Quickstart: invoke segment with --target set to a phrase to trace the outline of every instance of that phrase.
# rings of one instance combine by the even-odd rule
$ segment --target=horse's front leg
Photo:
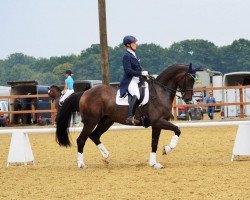
[[[175,135],[173,135],[169,145],[164,146],[163,150],[163,154],[167,154],[171,152],[176,146],[178,142],[181,132],[178,127],[173,124],[170,122],[164,119],[160,119],[156,125],[152,127],[152,142],[151,147],[152,145],[152,151],[150,154],[149,165],[154,168],[157,169],[159,169],[163,167],[161,164],[156,161],[156,154],[158,146],[159,137],[160,135],[161,129],[174,131]]]
[[[159,169],[163,167],[161,164],[156,161],[156,154],[158,146],[159,137],[160,135],[161,129],[157,128],[152,128],[152,140],[151,144],[152,150],[150,154],[149,163],[149,165],[155,169]]]
[[[164,119],[161,120],[162,125],[162,129],[169,130],[173,131],[175,134],[176,135],[173,135],[169,144],[163,147],[163,154],[168,154],[177,146],[181,132],[179,128],[175,125],[168,121]]]

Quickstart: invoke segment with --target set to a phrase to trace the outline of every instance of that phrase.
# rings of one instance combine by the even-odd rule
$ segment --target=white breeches
[[[136,95],[138,100],[140,99],[140,94],[138,84],[140,82],[139,77],[133,77],[128,87],[128,91],[132,96]]]
[[[73,92],[74,94],[74,90],[73,89],[69,90],[71,89],[67,89],[64,95],[61,96],[60,101],[60,102],[64,102],[65,99],[69,97]]]

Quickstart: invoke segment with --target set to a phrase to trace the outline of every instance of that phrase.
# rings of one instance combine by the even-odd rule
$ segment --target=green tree
[[[53,76],[54,75],[53,77],[56,77],[55,81],[59,84],[63,84],[64,82],[65,77],[64,74],[65,76],[65,71],[68,69],[72,69],[73,65],[70,63],[63,63],[65,64],[60,64],[55,67],[52,72]]]
[[[169,47],[167,55],[172,59],[174,63],[186,63],[184,64],[192,63],[196,65],[206,66],[207,67],[213,70],[216,66],[220,65],[218,49],[217,48],[214,44],[208,41],[204,40],[184,40],[184,41],[176,43],[175,43]]]
[[[138,48],[137,53],[141,60],[141,63],[143,70],[147,70],[148,71],[152,74],[158,74],[164,70],[170,63],[170,60],[167,55],[167,51],[163,48],[161,46],[157,45],[150,43],[152,44],[144,44],[138,45]]]
[[[224,73],[232,72],[237,71],[249,71],[250,67],[250,40],[240,39],[239,40],[235,40],[232,44],[227,46],[221,47],[219,52],[220,52],[221,65],[219,66],[219,70]]]
[[[7,81],[19,81],[34,80],[33,78],[34,74],[34,72],[30,69],[28,65],[18,64],[17,64],[13,66],[9,72],[9,80]]]

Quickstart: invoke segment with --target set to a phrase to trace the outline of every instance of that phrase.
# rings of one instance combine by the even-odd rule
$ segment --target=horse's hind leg
[[[96,124],[97,123],[86,123],[85,122],[84,127],[82,131],[77,139],[78,154],[77,155],[77,163],[79,168],[85,168],[87,167],[84,162],[83,150],[85,145],[86,141],[92,132]]]
[[[90,136],[90,138],[96,145],[104,159],[107,160],[109,156],[109,153],[105,147],[104,144],[101,143],[100,139],[101,135],[107,131],[110,127],[111,126],[112,126],[114,122],[110,120],[107,116],[104,116],[100,121],[95,129]]]

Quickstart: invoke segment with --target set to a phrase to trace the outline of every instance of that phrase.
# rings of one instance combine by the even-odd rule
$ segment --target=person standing
[[[215,106],[208,106],[207,112],[210,119],[213,120],[214,116]],[[213,93],[211,92],[209,92],[209,97],[206,99],[206,103],[216,103],[214,96],[213,98]]]
[[[140,60],[135,53],[137,46],[136,41],[137,43],[137,39],[133,36],[128,35],[123,38],[123,43],[126,49],[126,51],[124,55],[122,60],[123,64],[124,74],[123,78],[120,83],[120,96],[121,98],[125,96],[126,96],[128,92],[132,97],[129,102],[128,115],[126,122],[127,124],[131,124],[135,125],[140,123],[140,121],[134,118],[135,111],[137,106],[138,106],[138,102],[140,98],[140,94],[138,84],[140,81],[140,76],[148,76],[148,71],[142,71],[141,65],[140,64]]]
[[[64,89],[62,91],[62,95],[59,101],[59,104],[61,107],[66,98],[68,98],[73,92],[74,94],[74,90],[73,87],[74,81],[72,77],[73,74],[71,70],[66,70],[65,74],[66,80],[65,78]]]

